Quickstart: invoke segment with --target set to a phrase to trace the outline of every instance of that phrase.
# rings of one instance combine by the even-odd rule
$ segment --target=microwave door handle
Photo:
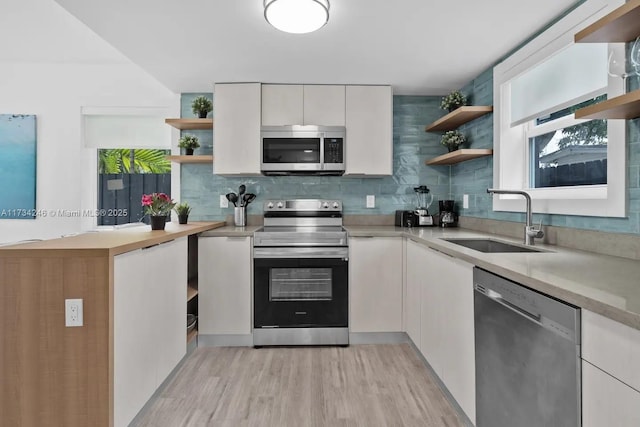
[[[324,145],[325,137],[324,133],[319,133],[320,143],[319,149],[320,151],[320,169],[323,170],[325,169],[324,149]]]

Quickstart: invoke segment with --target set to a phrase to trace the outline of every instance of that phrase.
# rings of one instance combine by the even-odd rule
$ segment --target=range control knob
[[[274,206],[273,202],[269,202],[267,205],[268,210],[269,209],[272,209]]]
[[[339,208],[339,203],[337,202],[333,202],[332,208],[333,207],[335,209]]]
[[[284,206],[282,202],[278,202],[277,204],[277,208],[283,208],[283,206]]]
[[[323,208],[327,209],[329,208],[329,204],[326,202],[325,201],[322,205]]]

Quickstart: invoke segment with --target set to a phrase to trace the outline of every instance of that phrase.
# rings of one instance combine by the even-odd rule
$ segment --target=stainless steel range
[[[302,199],[298,200],[267,200],[264,205],[264,228],[254,233],[254,327],[253,334],[254,346],[287,345],[348,345],[348,245],[347,234],[342,225],[342,202],[334,200]]]

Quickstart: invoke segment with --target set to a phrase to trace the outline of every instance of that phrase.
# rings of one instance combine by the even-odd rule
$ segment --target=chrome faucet
[[[540,222],[540,227],[536,229],[532,224],[532,204],[530,195],[527,192],[519,190],[505,190],[488,188],[486,193],[520,195],[525,197],[526,201],[526,221],[524,233],[524,241],[525,245],[535,245],[535,238],[544,238],[544,232],[542,229],[542,225]]]

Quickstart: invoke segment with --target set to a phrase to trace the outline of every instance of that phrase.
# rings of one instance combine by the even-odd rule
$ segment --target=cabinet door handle
[[[456,258],[456,257],[440,250],[432,247],[427,246],[429,247],[427,248],[431,250],[447,256],[451,258],[457,259]]]

